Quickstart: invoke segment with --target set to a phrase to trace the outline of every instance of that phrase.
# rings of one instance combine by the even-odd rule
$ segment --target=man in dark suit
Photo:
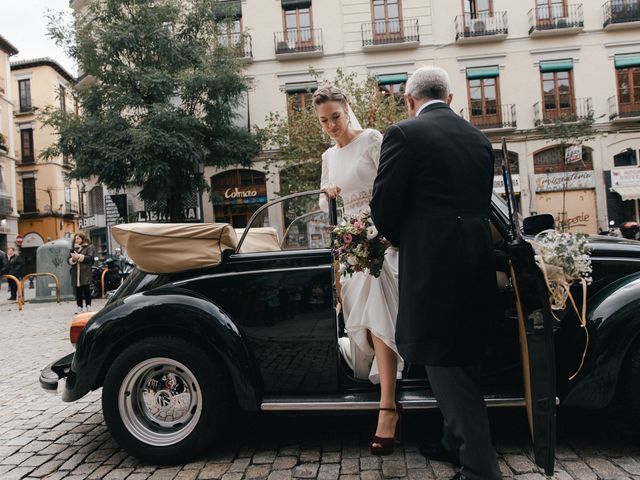
[[[488,328],[496,286],[492,257],[493,249],[488,218],[492,191],[494,158],[492,146],[485,136],[449,108],[452,97],[447,73],[440,68],[424,67],[414,73],[406,84],[405,102],[411,118],[389,127],[384,136],[377,179],[374,184],[371,211],[374,222],[383,236],[400,249],[399,282],[400,294],[396,336],[398,349],[405,361],[426,366],[429,381],[444,418],[444,435],[441,445],[421,449],[428,457],[460,463],[461,471],[453,478],[481,480],[502,478],[491,441],[488,418],[479,379],[484,334]]]

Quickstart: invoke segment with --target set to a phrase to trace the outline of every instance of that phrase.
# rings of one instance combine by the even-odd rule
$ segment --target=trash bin
[[[67,301],[75,299],[73,288],[69,271],[70,267],[67,260],[71,246],[71,239],[67,238],[47,242],[38,248],[36,255],[36,271],[39,273],[53,273],[58,278],[60,285],[60,295],[62,301]],[[54,279],[49,276],[36,277],[36,297],[30,302],[39,303],[56,301],[56,288]]]

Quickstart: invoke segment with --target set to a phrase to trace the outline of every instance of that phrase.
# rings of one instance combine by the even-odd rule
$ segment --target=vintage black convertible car
[[[150,233],[142,226],[126,226],[129,255],[138,244],[138,268],[99,312],[74,319],[70,332],[76,351],[44,368],[39,381],[45,390],[56,391],[59,380],[64,378],[63,401],[71,402],[102,386],[102,406],[107,426],[118,443],[133,455],[154,463],[178,463],[201,452],[224,428],[232,409],[292,412],[376,410],[378,403],[378,387],[355,377],[338,350],[338,338],[344,335],[343,320],[339,313],[331,243],[331,225],[336,223],[337,208],[331,201],[329,215],[317,210],[318,191],[284,197],[259,208],[238,241],[225,225],[192,227],[181,234],[179,225],[168,225]],[[553,473],[556,404],[598,409],[608,406],[615,399],[626,403],[627,424],[640,427],[640,242],[604,237],[590,237],[594,281],[589,288],[588,323],[589,342],[585,363],[576,379],[568,379],[579,367],[587,336],[575,316],[568,312],[558,321],[551,316],[546,287],[527,238],[545,223],[545,217],[531,218],[521,229],[508,204],[494,194],[491,212],[499,293],[485,351],[482,383],[489,407],[526,406],[537,462],[549,473]],[[406,409],[429,409],[437,406],[422,367],[408,364],[398,386],[398,399]],[[180,238],[205,244],[204,257],[180,260]],[[160,263],[154,249],[169,241],[171,254]]]

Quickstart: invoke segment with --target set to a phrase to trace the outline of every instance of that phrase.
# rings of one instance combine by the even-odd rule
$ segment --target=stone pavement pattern
[[[73,304],[27,304],[21,313],[15,304],[6,302],[6,285],[0,294],[0,375],[4,380],[0,394],[0,480],[28,478],[79,480],[83,479],[128,480],[264,479],[277,480],[294,478],[328,480],[401,478],[406,479],[448,479],[456,472],[445,463],[427,461],[416,451],[423,432],[429,432],[432,439],[437,438],[439,419],[437,413],[410,413],[405,416],[405,439],[403,445],[394,455],[380,459],[369,455],[367,447],[375,421],[374,415],[314,416],[276,416],[264,414],[240,417],[224,444],[212,445],[210,456],[186,465],[162,468],[144,464],[120,450],[108,433],[101,414],[100,392],[93,392],[76,403],[63,403],[60,398],[42,391],[37,382],[40,368],[69,352],[68,327],[74,308]],[[562,412],[555,480],[640,479],[640,448],[621,440],[602,415]],[[492,428],[505,478],[532,480],[545,478],[532,461],[525,416],[522,410],[492,411]],[[96,308],[104,303],[98,300]]]

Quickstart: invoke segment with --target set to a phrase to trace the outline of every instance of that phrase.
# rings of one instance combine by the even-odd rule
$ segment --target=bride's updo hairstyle
[[[332,85],[328,85],[320,88],[315,91],[313,95],[313,105],[315,109],[320,105],[332,101],[339,102],[346,112],[348,108],[348,100],[346,95],[343,91],[336,87]]]

